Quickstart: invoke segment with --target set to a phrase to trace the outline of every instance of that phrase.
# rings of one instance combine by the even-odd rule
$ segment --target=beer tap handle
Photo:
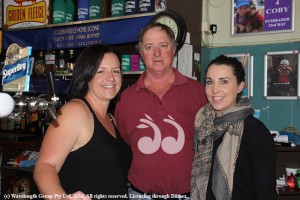
[[[57,96],[56,95],[56,87],[54,73],[53,71],[49,71],[48,74],[48,79],[51,89],[52,97],[51,95],[51,100],[55,106],[59,101],[59,97]]]
[[[52,96],[56,96],[56,90],[55,77],[53,71],[49,71],[48,74],[48,80],[51,88]]]

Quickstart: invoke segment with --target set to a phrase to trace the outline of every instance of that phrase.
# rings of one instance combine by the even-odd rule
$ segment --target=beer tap
[[[46,99],[41,97],[47,96],[44,94],[40,95],[36,97],[31,97],[25,96],[20,92],[21,93],[16,93],[12,98],[14,102],[11,104],[13,104],[13,108],[12,112],[10,109],[9,113],[5,113],[10,116],[9,117],[9,118],[14,119],[18,117],[19,117],[20,113],[29,111],[30,112],[34,112],[38,110],[43,111],[47,111],[49,115],[50,115],[52,119],[56,119],[56,113],[55,108],[58,107],[59,103],[59,98],[56,94],[56,89],[54,73],[51,70],[48,74],[48,79],[51,90],[52,95],[51,97],[51,101],[47,101]]]
[[[48,80],[51,90],[52,95],[51,97],[51,101],[48,101],[40,96],[36,97],[32,97],[29,99],[27,107],[30,112],[33,112],[37,110],[48,111],[48,113],[51,117],[53,119],[57,119],[55,109],[58,106],[59,102],[59,98],[56,94],[56,91],[55,78],[54,74],[51,70],[47,75],[48,75]],[[44,94],[43,96],[45,96]]]

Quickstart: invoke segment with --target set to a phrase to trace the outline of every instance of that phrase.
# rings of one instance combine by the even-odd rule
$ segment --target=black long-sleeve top
[[[276,152],[273,139],[269,131],[262,122],[250,115],[244,120],[244,130],[238,157],[236,163],[232,195],[232,200],[277,200],[276,187]],[[208,185],[206,199],[209,200],[216,200],[212,191],[211,173]],[[214,141],[213,159],[215,155],[218,147],[221,143],[223,139],[223,136]]]

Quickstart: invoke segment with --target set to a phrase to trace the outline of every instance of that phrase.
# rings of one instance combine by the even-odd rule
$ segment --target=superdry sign
[[[17,1],[13,0],[7,0],[5,1],[4,2],[4,28],[8,29],[13,28],[20,28],[32,26],[47,25],[48,21],[47,16],[49,16],[48,10],[49,4],[49,0],[38,0],[34,1],[22,0]]]

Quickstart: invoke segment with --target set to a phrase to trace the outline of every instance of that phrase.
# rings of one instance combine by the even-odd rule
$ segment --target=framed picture
[[[299,65],[299,54],[297,49],[292,51],[267,52],[264,59],[264,96],[268,99],[297,99],[299,96]]]
[[[250,53],[241,53],[239,54],[226,54],[226,56],[233,57],[237,58],[243,65],[245,70],[245,86],[243,92],[243,96],[241,97],[246,97],[251,98],[253,95],[253,56],[250,55]]]
[[[262,34],[293,31],[294,29],[294,10],[295,0],[232,0],[231,35],[234,36],[241,36],[257,34]]]

